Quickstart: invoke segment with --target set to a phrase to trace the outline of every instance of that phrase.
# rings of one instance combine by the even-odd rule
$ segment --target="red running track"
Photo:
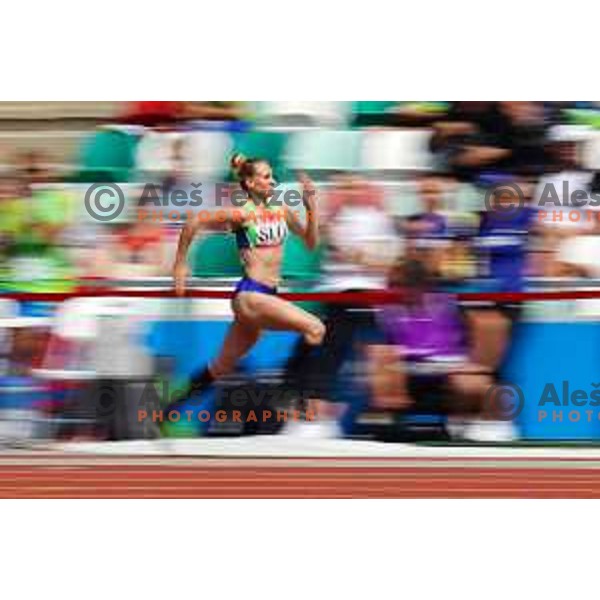
[[[488,467],[485,460],[447,460],[447,466],[438,460],[367,460],[329,459],[322,461],[311,459],[224,459],[217,461],[194,459],[183,465],[167,458],[148,464],[120,461],[95,463],[96,459],[88,459],[85,464],[66,457],[54,462],[34,461],[0,465],[0,498],[600,498],[600,469],[597,461],[560,461],[562,466],[555,466],[556,460],[549,462],[530,460],[491,461]]]

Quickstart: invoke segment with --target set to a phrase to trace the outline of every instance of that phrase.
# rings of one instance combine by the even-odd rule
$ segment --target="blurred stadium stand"
[[[137,103],[135,107],[118,102],[0,102],[0,167],[8,180],[16,173],[20,155],[37,154],[40,167],[50,172],[46,181],[36,181],[27,196],[0,198],[0,290],[4,292],[50,292],[76,290],[79,284],[100,280],[105,286],[146,260],[157,269],[129,285],[166,288],[180,222],[155,223],[163,244],[147,243],[157,232],[127,230],[144,183],[203,183],[204,208],[214,208],[210,186],[232,180],[228,160],[233,152],[269,160],[283,189],[293,189],[297,170],[308,171],[322,193],[322,208],[326,214],[328,189],[335,185],[338,177],[350,174],[364,178],[381,190],[385,209],[399,225],[399,233],[406,218],[423,212],[417,177],[438,168],[430,144],[438,121],[450,111],[450,102],[359,101],[359,102]],[[226,301],[196,302],[184,307],[176,303],[138,301],[139,306],[160,323],[158,341],[152,346],[160,354],[176,353],[170,336],[178,343],[185,340],[174,379],[181,379],[198,363],[198,356],[191,356],[188,347],[205,342],[202,353],[218,347],[230,312]],[[89,372],[99,374],[97,362],[86,365],[85,345],[98,342],[86,310],[92,310],[96,316],[98,304],[65,302],[53,321],[53,336],[42,366],[36,372],[43,379],[65,387],[81,383]],[[231,281],[242,273],[234,237],[221,232],[204,236],[189,258],[197,284],[231,288]],[[285,243],[282,271],[285,288],[311,291],[318,283],[328,250],[327,240],[311,253],[292,235]],[[479,212],[485,210],[483,190],[472,181],[448,181],[439,212],[454,230],[475,231]],[[114,223],[98,225],[85,213],[83,198],[90,183],[116,183],[122,185],[130,208]],[[560,123],[585,126],[588,131],[581,170],[600,170],[600,110],[595,105],[563,109]],[[527,307],[526,318],[554,323],[576,318],[586,321],[586,340],[593,347],[595,336],[590,323],[599,318],[597,304],[540,303]],[[56,307],[23,301],[16,316],[15,304],[0,298],[0,358],[4,369],[10,359],[7,322],[17,329],[17,320],[53,315]],[[250,360],[264,368],[280,369],[286,356],[273,356],[278,343],[289,352],[294,340],[268,337]],[[543,344],[559,344],[558,337],[532,329],[511,351],[513,358],[527,352],[541,360]],[[132,351],[121,361],[130,375],[144,360]],[[462,289],[485,289],[485,281],[474,277],[472,268]],[[529,421],[521,431],[535,438],[546,434]],[[3,389],[29,388],[27,379]],[[104,339],[103,360],[110,355],[111,344]],[[124,373],[101,373],[105,381]],[[111,261],[123,260],[119,270]],[[91,417],[71,415],[73,421]],[[16,265],[22,277],[14,279]],[[125,352],[125,343],[113,342]],[[19,321],[25,329],[31,321]]]

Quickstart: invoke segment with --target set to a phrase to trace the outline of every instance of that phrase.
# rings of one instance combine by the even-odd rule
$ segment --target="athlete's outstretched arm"
[[[206,219],[202,219],[196,218],[187,220],[180,234],[177,251],[173,268],[173,273],[176,295],[183,296],[185,292],[186,280],[189,274],[187,262],[187,255],[191,244],[195,236],[201,231],[213,228],[218,225],[239,223],[242,219],[241,211],[229,210],[219,210]]]
[[[319,227],[316,196],[316,190],[313,183],[307,175],[303,174],[299,174],[299,180],[303,189],[303,203],[306,210],[306,222],[304,225],[297,216],[291,211],[286,211],[286,219],[289,227],[294,233],[302,238],[309,249],[314,249],[317,245],[319,241]]]

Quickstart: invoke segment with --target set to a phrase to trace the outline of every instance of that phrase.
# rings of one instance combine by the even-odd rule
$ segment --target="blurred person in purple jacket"
[[[513,436],[500,431],[503,425],[494,420],[493,406],[485,406],[485,397],[493,382],[488,368],[470,361],[468,344],[456,299],[453,295],[437,291],[434,279],[426,266],[420,261],[409,260],[394,267],[389,285],[403,294],[403,303],[382,307],[377,318],[389,344],[373,346],[368,351],[368,369],[374,406],[382,408],[402,409],[414,407],[418,410],[442,412],[450,414],[449,429],[453,436],[480,439],[499,439]]]
[[[463,368],[468,361],[468,350],[462,322],[454,295],[437,290],[434,277],[427,266],[422,261],[411,260],[395,265],[390,277],[390,286],[392,290],[398,290],[402,295],[403,299],[402,303],[387,305],[381,308],[378,318],[383,327],[389,341],[401,350],[402,358],[408,362],[422,363],[439,361],[456,364]]]

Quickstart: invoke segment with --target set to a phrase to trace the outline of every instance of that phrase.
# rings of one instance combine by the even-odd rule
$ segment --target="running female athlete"
[[[277,288],[280,278],[284,241],[289,229],[303,239],[308,248],[313,249],[318,243],[318,226],[314,184],[304,174],[299,178],[303,189],[303,201],[307,216],[304,224],[295,213],[282,207],[269,207],[269,198],[273,195],[275,183],[271,168],[267,161],[259,159],[247,159],[238,154],[231,159],[231,166],[248,198],[241,208],[226,211],[212,221],[191,220],[187,222],[180,236],[174,268],[174,279],[177,296],[184,295],[188,271],[186,258],[189,247],[195,235],[204,227],[225,221],[235,235],[245,275],[237,284],[232,301],[234,317],[219,356],[203,370],[192,376],[190,385],[181,399],[188,398],[196,392],[200,392],[218,379],[232,371],[236,364],[255,344],[264,330],[288,330],[300,332],[309,345],[321,345],[325,332],[325,326],[318,318],[289,302],[277,297]]]

